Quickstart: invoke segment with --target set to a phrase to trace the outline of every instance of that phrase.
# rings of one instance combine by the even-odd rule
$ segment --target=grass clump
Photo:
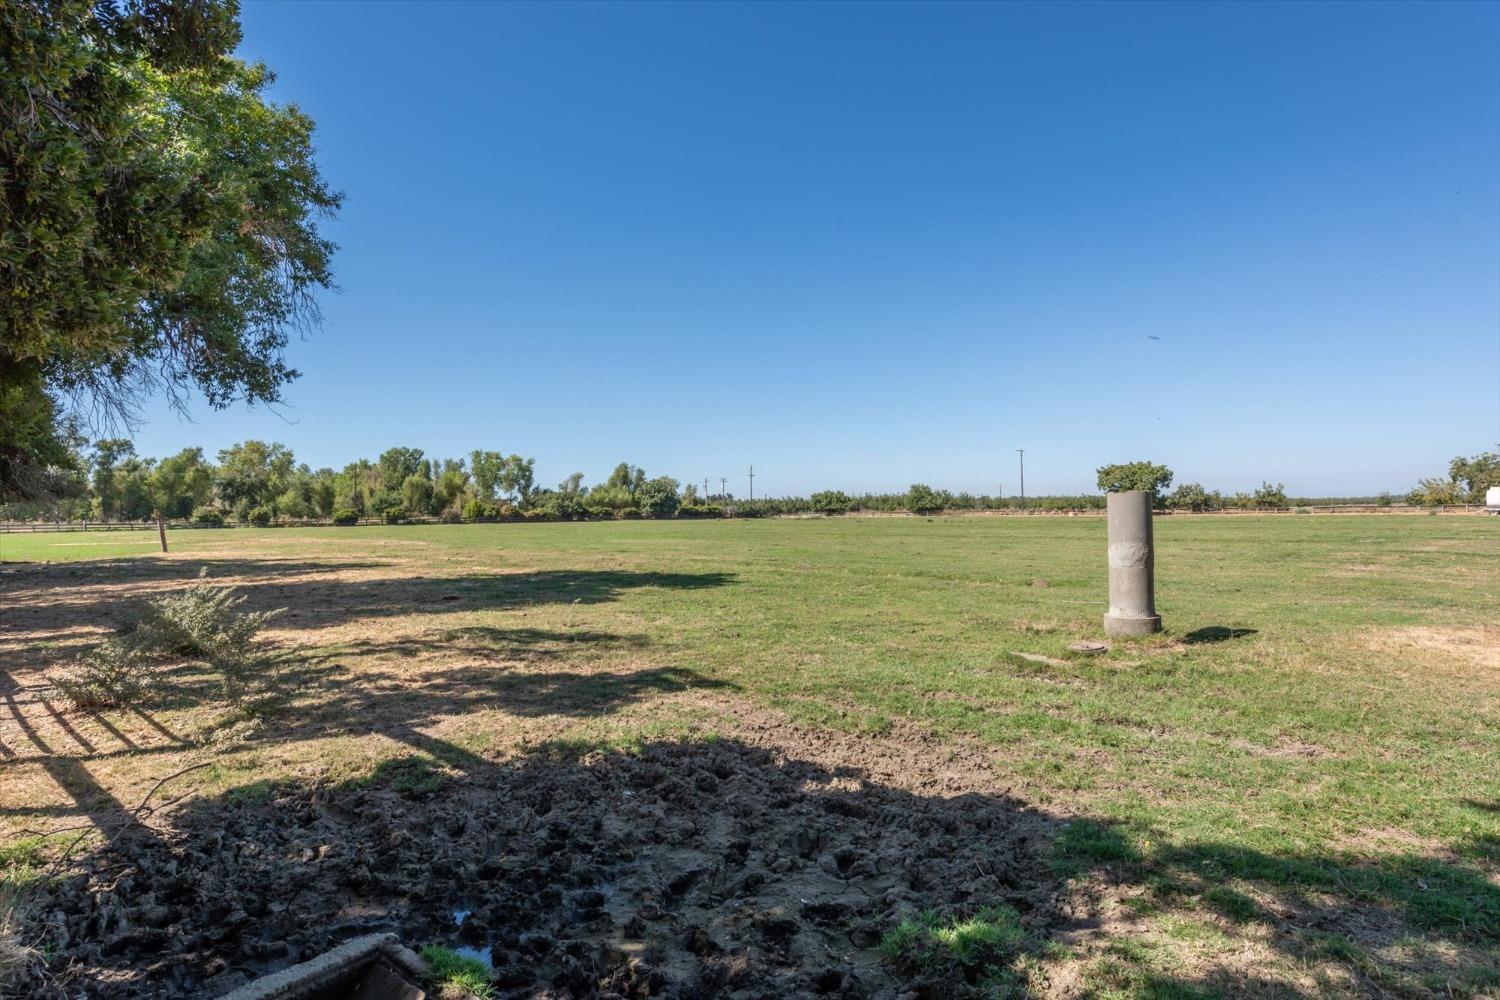
[[[929,910],[902,921],[883,938],[880,949],[887,959],[903,971],[958,978],[968,982],[1003,980],[1007,966],[1015,957],[1026,937],[1016,912],[1007,906],[981,908],[971,916],[943,920],[936,910]]]
[[[189,588],[146,601],[138,618],[86,655],[71,676],[58,681],[58,690],[76,706],[85,709],[140,705],[159,684],[158,665],[174,660],[193,659],[204,661],[216,679],[223,699],[232,706],[258,713],[277,697],[274,660],[256,645],[256,635],[263,626],[282,611],[244,612],[238,609],[248,599],[232,587],[215,586],[208,581],[206,568]]]
[[[0,849],[0,995],[8,995],[7,988],[29,967],[40,958],[39,951],[25,943],[22,932],[25,914],[25,892],[37,878],[44,854],[42,838],[30,838]]]
[[[8,883],[0,882],[0,989],[4,988],[37,958],[37,951],[23,943],[21,935],[22,907],[20,892]]]
[[[489,971],[481,961],[460,955],[448,948],[436,945],[428,945],[421,950],[421,957],[428,963],[434,981],[446,990],[458,990],[483,1000],[491,1000],[495,995],[489,981]]]

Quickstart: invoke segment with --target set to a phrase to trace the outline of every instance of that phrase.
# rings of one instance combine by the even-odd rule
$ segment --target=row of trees
[[[1484,452],[1469,458],[1458,456],[1449,462],[1449,476],[1445,479],[1438,477],[1422,479],[1408,495],[1408,502],[1422,505],[1477,504],[1485,502],[1486,491],[1491,487],[1500,486],[1500,452]]]
[[[580,471],[549,488],[536,484],[534,458],[478,449],[463,457],[430,458],[418,447],[391,447],[373,460],[359,459],[338,470],[299,463],[286,445],[250,440],[220,451],[212,461],[196,446],[161,459],[139,456],[128,439],[99,440],[77,460],[78,469],[57,500],[14,502],[0,509],[7,519],[143,521],[156,516],[216,525],[231,520],[251,524],[317,519],[351,523],[361,518],[475,520],[520,516],[549,519],[768,516],[803,513],[888,512],[931,513],[944,510],[1073,510],[1102,508],[1106,493],[1138,489],[1154,491],[1159,508],[1180,510],[1279,509],[1319,502],[1396,502],[1396,498],[1290,498],[1279,483],[1227,496],[1193,482],[1170,488],[1175,474],[1164,465],[1136,461],[1097,469],[1099,494],[1006,498],[938,489],[918,483],[903,493],[850,494],[833,489],[808,496],[741,500],[729,495],[706,496],[668,476],[650,476],[642,467],[620,462],[603,482],[589,487]],[[1452,489],[1428,491],[1443,503],[1464,502],[1451,496],[1482,495],[1485,483],[1496,481],[1496,455],[1482,455],[1470,460],[1454,460]]]

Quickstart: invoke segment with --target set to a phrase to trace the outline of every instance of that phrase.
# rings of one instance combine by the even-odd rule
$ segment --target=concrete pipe
[[[1112,637],[1144,636],[1161,630],[1161,620],[1154,607],[1154,550],[1152,520],[1153,493],[1149,491],[1110,493],[1107,498],[1107,526],[1110,608],[1104,619],[1105,634]]]

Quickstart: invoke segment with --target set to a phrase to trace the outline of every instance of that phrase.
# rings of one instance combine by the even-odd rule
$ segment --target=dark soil
[[[801,760],[739,740],[649,744],[638,753],[594,754],[581,759],[544,752],[497,764],[461,755],[457,776],[430,771],[430,758],[411,758],[367,783],[334,787],[284,784],[184,805],[164,833],[139,827],[84,862],[84,870],[45,887],[34,911],[50,962],[22,991],[31,997],[215,996],[255,976],[309,958],[352,936],[389,929],[414,948],[432,942],[472,949],[489,958],[501,996],[558,997],[961,996],[966,985],[901,976],[880,958],[879,939],[902,917],[930,908],[962,915],[987,905],[1009,904],[1038,939],[1055,923],[1059,885],[1046,874],[1053,822],[1002,795],[971,791],[948,795],[938,774],[899,781],[919,791],[879,783],[814,749]]]

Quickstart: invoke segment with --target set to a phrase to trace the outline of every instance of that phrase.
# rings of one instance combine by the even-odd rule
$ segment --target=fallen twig
[[[125,831],[138,824],[139,819],[153,795],[168,782],[185,774],[210,766],[213,761],[203,761],[180,769],[159,779],[149,790],[137,806],[121,817],[119,827],[103,846],[107,849],[112,846]],[[104,824],[91,825],[72,842],[65,851],[48,866],[49,870],[58,869],[71,858],[72,854],[92,830],[102,828]]]

